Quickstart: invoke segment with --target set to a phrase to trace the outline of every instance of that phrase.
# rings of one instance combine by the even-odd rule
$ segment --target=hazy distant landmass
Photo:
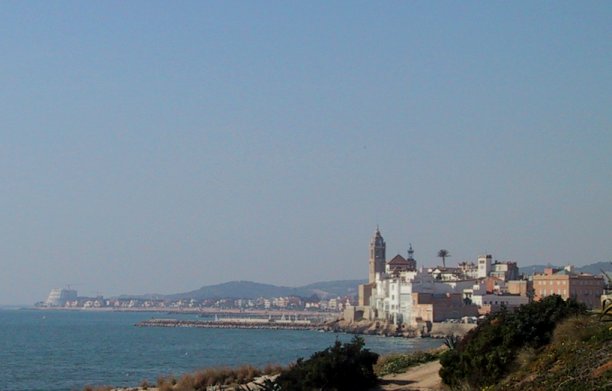
[[[357,296],[357,286],[368,281],[364,279],[362,280],[340,280],[334,281],[318,282],[299,287],[293,287],[279,286],[249,281],[234,281],[213,285],[204,286],[196,290],[180,293],[164,295],[159,294],[135,295],[123,295],[123,297],[172,300],[187,299],[195,299],[200,300],[204,299],[225,298],[243,298],[248,299],[262,297],[271,297],[292,296],[308,297],[315,295],[322,299],[326,298],[348,296]]]
[[[579,267],[575,267],[575,271],[578,273],[588,273],[596,275],[602,273],[602,270],[606,272],[612,272],[612,263],[608,261],[602,261]],[[551,267],[561,269],[564,267],[562,266],[548,264],[546,265],[533,265],[519,268],[520,273],[526,275],[531,275],[535,273],[542,273],[546,267]]]
[[[199,300],[221,298],[239,298],[252,299],[262,297],[268,298],[275,297],[292,296],[309,297],[316,294],[321,299],[346,296],[356,296],[358,285],[367,283],[366,279],[361,280],[342,280],[318,282],[298,287],[292,287],[280,286],[249,281],[233,281],[212,285],[204,286],[198,289],[181,293],[169,294],[122,295],[121,298],[158,299],[169,300],[192,299]],[[590,273],[596,275],[603,271],[612,272],[612,263],[608,261],[602,261],[575,268],[576,272]],[[521,274],[530,275],[543,272],[546,267],[563,268],[562,266],[548,264],[546,265],[532,265],[519,268]]]

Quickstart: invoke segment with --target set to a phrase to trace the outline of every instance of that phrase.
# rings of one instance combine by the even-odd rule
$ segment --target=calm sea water
[[[178,328],[139,328],[134,326],[135,322],[153,317],[163,317],[163,314],[141,313],[48,311],[25,310],[0,310],[0,390],[80,390],[86,385],[134,386],[146,379],[154,382],[159,375],[178,374],[206,367],[248,365],[262,366],[269,363],[286,364],[325,348],[338,338],[342,341],[350,340],[352,335],[325,333],[310,331],[202,329]],[[378,353],[402,352],[426,349],[440,345],[440,341],[425,339],[401,339],[367,336],[366,347]],[[184,318],[197,318],[191,315]]]

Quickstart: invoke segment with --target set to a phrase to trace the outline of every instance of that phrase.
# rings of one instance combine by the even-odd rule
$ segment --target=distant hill
[[[367,283],[369,281],[365,280],[342,280],[323,282],[317,282],[301,287],[301,289],[311,291],[322,298],[344,296],[348,295],[353,296],[357,296],[358,285]]]
[[[612,262],[607,261],[601,261],[603,262],[599,262],[576,268],[576,271],[581,272],[595,274],[601,274],[602,270],[606,272],[612,272]]]
[[[220,284],[204,286],[196,290],[187,292],[168,295],[155,295],[164,299],[171,300],[186,299],[191,298],[200,300],[214,298],[243,298],[274,297],[294,295],[304,297],[309,297],[315,294],[321,298],[326,298],[349,295],[353,296],[357,294],[357,285],[368,282],[364,280],[340,280],[338,281],[319,282],[299,287],[291,287],[279,286],[248,281],[233,281]]]
[[[612,272],[612,263],[608,261],[599,262],[575,268],[575,271],[579,273],[588,273],[596,275],[601,274],[603,269],[606,272]],[[544,270],[544,268],[551,267],[560,269],[564,268],[561,266],[553,265],[547,264],[549,265],[533,265],[519,268],[519,273],[527,275],[531,275],[535,273],[542,273]]]
[[[543,269],[550,267],[559,269],[563,268],[561,266],[548,264],[546,265],[533,265],[522,267],[519,268],[519,273],[525,275],[532,275],[536,273],[541,273],[545,270]]]
[[[367,283],[367,280],[338,280],[334,281],[318,282],[298,287],[290,287],[246,281],[234,281],[213,285],[204,286],[198,289],[186,292],[166,295],[157,294],[135,295],[123,295],[119,298],[161,299],[168,300],[189,299],[238,298],[254,298],[263,297],[267,298],[294,295],[308,298],[314,294],[321,298],[328,298],[348,295],[356,297],[358,285]],[[575,268],[577,272],[596,274],[601,274],[601,269],[612,274],[612,263],[603,261]],[[541,273],[547,267],[563,268],[560,266],[550,265],[532,265],[519,268],[521,274],[531,275],[537,272]]]

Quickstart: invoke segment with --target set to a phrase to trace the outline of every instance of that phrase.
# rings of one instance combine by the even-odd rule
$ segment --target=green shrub
[[[435,360],[439,358],[440,353],[424,352],[413,352],[415,353],[403,354],[397,354],[381,357],[376,364],[374,368],[375,372],[378,376],[384,376],[388,374],[404,373],[408,368]]]
[[[586,312],[586,307],[573,300],[564,301],[560,296],[552,295],[540,301],[521,306],[515,312],[510,312],[505,308],[485,319],[477,328],[470,331],[458,344],[456,349],[447,350],[441,357],[441,366],[440,375],[444,383],[455,388],[465,386],[480,388],[492,385],[501,379],[513,366],[519,351],[525,347],[536,349],[548,343],[552,336],[556,323],[569,316]]]
[[[553,389],[560,391],[583,391],[606,390],[612,389],[612,362],[609,355],[612,350],[612,332],[607,324],[598,321],[596,316],[583,315],[566,319],[556,327],[550,343],[534,352],[535,354],[527,361],[517,360],[518,369],[505,378],[501,383],[496,386],[498,390],[519,391],[528,389],[543,390]]]
[[[342,343],[337,340],[334,345],[322,351],[314,353],[308,360],[300,359],[286,371],[280,375],[276,382],[283,390],[302,391],[320,390],[325,391],[354,391],[367,390],[376,384],[377,378],[373,371],[373,367],[379,355],[364,348],[364,341],[362,337],[355,336],[350,343]]]

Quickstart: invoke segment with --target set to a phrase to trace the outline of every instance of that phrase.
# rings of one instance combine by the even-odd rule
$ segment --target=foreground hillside
[[[497,389],[504,390],[607,390],[612,390],[612,332],[610,323],[600,322],[595,316],[583,315],[565,320],[555,329],[551,343],[539,350],[526,348],[519,352],[516,364],[516,369],[499,384]]]
[[[522,306],[517,311],[502,311],[489,317],[451,349],[442,355],[440,375],[444,383],[455,389],[521,390],[612,390],[612,330],[610,322],[601,322],[598,316],[587,313],[585,307],[572,300],[564,301],[558,296],[550,296],[541,301]]]

